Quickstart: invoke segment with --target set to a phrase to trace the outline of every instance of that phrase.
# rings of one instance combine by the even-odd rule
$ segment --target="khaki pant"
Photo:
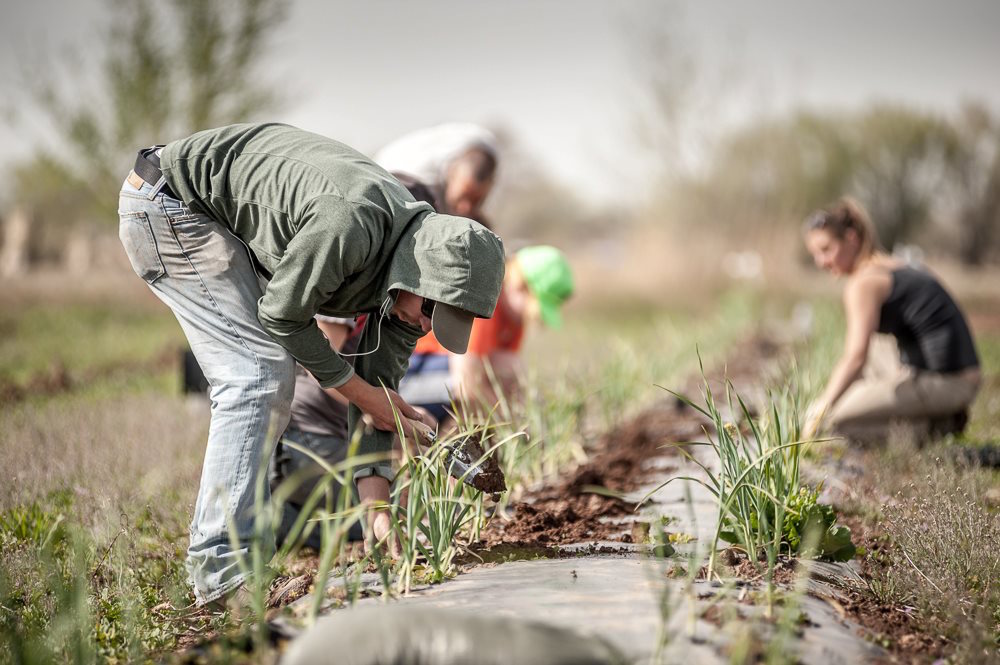
[[[947,374],[918,369],[900,364],[898,350],[894,338],[886,335],[875,335],[871,345],[863,376],[852,385],[837,402],[828,415],[828,422],[833,433],[859,440],[884,440],[893,424],[897,423],[913,427],[918,434],[926,435],[930,430],[932,421],[964,411],[971,405],[978,391],[980,382],[978,369]]]

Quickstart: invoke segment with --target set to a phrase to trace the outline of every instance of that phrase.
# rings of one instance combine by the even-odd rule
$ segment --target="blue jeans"
[[[129,178],[120,190],[120,238],[134,270],[175,314],[211,387],[211,419],[206,454],[192,523],[186,564],[198,605],[210,602],[243,584],[249,571],[251,546],[259,547],[265,562],[274,554],[274,538],[269,521],[265,528],[255,528],[256,506],[268,508],[270,496],[265,466],[277,439],[287,425],[294,386],[294,363],[288,352],[269,336],[257,319],[257,303],[263,293],[247,248],[228,228],[159,191],[164,181],[153,185]]]

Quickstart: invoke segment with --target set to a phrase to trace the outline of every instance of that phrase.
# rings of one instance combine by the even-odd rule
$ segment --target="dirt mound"
[[[628,518],[635,514],[635,506],[618,498],[599,493],[599,487],[617,494],[638,490],[652,474],[662,476],[668,469],[652,463],[655,458],[678,456],[680,443],[706,440],[703,428],[709,423],[703,416],[673,396],[665,396],[662,400],[601,437],[590,453],[590,460],[554,483],[525,494],[521,503],[513,504],[513,517],[508,521],[494,520],[484,534],[481,546],[490,547],[502,543],[549,547],[598,540],[631,541]],[[754,336],[737,345],[726,364],[708,375],[712,389],[724,393],[725,378],[733,381],[738,390],[760,387],[764,370],[780,350],[779,346],[762,336]],[[683,386],[682,392],[698,403],[703,384],[700,376]]]
[[[600,540],[628,541],[629,528],[624,519],[635,514],[635,505],[616,497],[600,493],[601,487],[619,494],[637,489],[654,469],[649,462],[656,457],[675,456],[679,450],[669,444],[689,441],[701,437],[703,421],[694,411],[680,407],[676,400],[670,399],[661,402],[603,436],[592,451],[590,460],[557,482],[526,494],[522,501],[513,505],[514,514],[510,520],[502,523],[498,520],[493,521],[484,534],[481,546],[489,548],[503,543],[545,547]]]

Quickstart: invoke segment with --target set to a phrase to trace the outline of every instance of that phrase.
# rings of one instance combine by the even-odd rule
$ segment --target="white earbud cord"
[[[370,351],[359,353],[338,353],[343,357],[356,357],[369,355],[375,352],[379,349],[381,341],[381,325],[382,321],[388,313],[392,306],[393,302],[391,295],[387,297],[383,302],[379,310],[379,316],[376,323],[377,331],[377,336],[376,347]],[[364,324],[368,326],[368,320]]]

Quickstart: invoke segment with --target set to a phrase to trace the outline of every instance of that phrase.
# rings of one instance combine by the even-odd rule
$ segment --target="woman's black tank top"
[[[955,302],[936,279],[925,271],[907,266],[891,271],[892,287],[888,297],[881,308],[878,332],[892,334],[897,339],[902,363],[916,368],[945,373],[980,366],[970,331],[965,318]]]

